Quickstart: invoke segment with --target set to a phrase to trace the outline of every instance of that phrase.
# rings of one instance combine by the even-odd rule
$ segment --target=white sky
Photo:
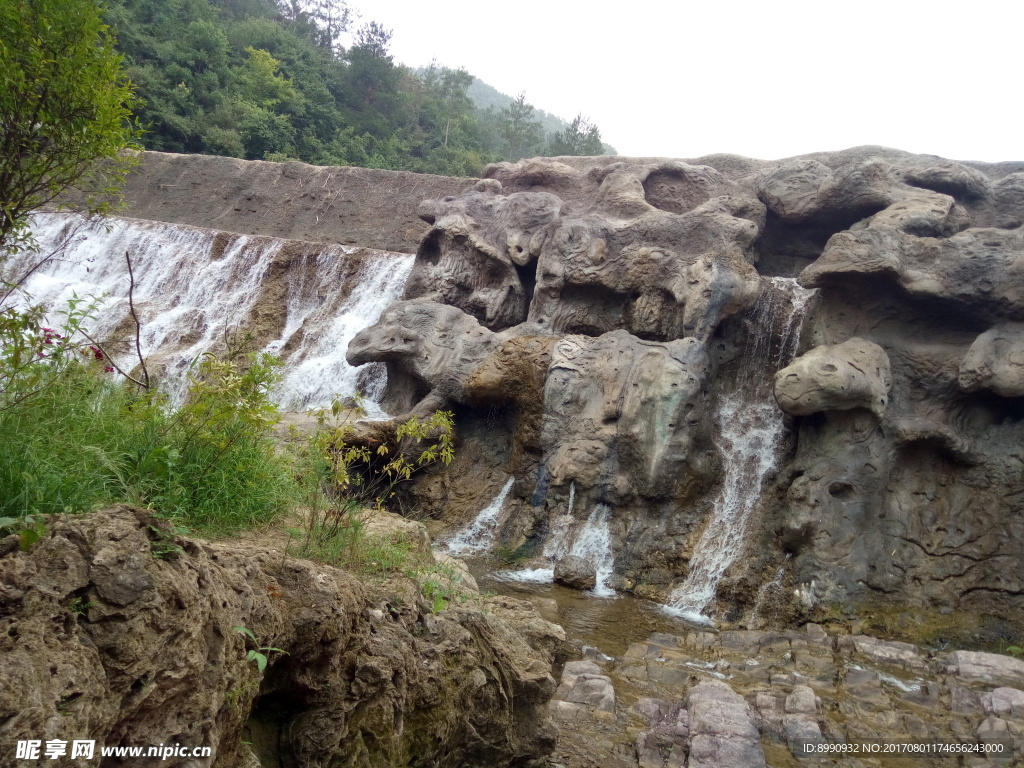
[[[353,0],[363,22],[374,20],[393,30],[391,51],[396,61],[415,67],[436,59],[440,65],[462,68],[512,97],[523,91],[534,106],[570,120],[580,111],[600,128],[603,138],[623,155],[689,157],[724,151],[765,160],[872,143],[960,160],[1024,160],[1024,4],[1019,0],[931,0],[866,0],[842,3],[828,0],[704,0],[674,3],[639,0],[605,4],[557,0]]]

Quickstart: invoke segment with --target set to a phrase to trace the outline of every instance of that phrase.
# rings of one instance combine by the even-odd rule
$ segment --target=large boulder
[[[705,345],[692,337],[666,343],[643,341],[621,330],[597,337],[567,336],[554,346],[544,394],[544,418],[541,434],[545,476],[554,486],[575,483],[578,489],[596,489],[599,500],[617,503],[639,494],[651,496],[674,496],[705,471],[700,450],[708,441],[709,424],[705,403],[705,388],[710,370]]]
[[[593,589],[597,583],[595,566],[580,556],[568,555],[558,559],[554,569],[554,581],[570,588],[582,591]]]
[[[854,408],[865,408],[880,417],[885,413],[892,384],[889,358],[879,345],[854,337],[838,345],[828,345],[815,348],[795,360],[788,366],[776,374],[774,388],[776,400],[783,411],[793,415],[805,415],[830,410],[848,410]]]
[[[968,392],[985,389],[1003,397],[1024,397],[1024,323],[1009,323],[994,327],[978,336],[969,349],[959,368],[959,383],[961,388]]]

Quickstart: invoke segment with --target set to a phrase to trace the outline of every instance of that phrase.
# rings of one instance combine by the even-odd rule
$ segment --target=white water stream
[[[604,504],[597,504],[572,540],[572,529],[576,521],[573,515],[575,496],[575,484],[571,482],[567,511],[555,517],[544,546],[542,556],[550,562],[551,566],[497,572],[495,576],[502,580],[526,583],[551,584],[554,578],[554,564],[559,559],[570,554],[588,561],[596,570],[596,585],[591,593],[596,596],[607,597],[615,596],[615,591],[608,586],[608,581],[613,574],[614,558],[610,528],[611,508]]]
[[[498,494],[477,516],[473,521],[451,539],[446,546],[446,550],[453,555],[468,555],[487,551],[493,546],[500,520],[501,509],[515,481],[515,477],[510,477]]]
[[[734,562],[743,547],[747,524],[759,501],[764,479],[776,466],[784,429],[783,415],[774,400],[772,385],[774,373],[789,363],[798,346],[802,324],[814,292],[800,287],[793,278],[770,278],[752,312],[752,330],[743,355],[744,373],[738,377],[736,388],[722,397],[716,420],[719,432],[717,444],[724,459],[722,489],[714,504],[712,515],[695,548],[687,579],[672,592],[667,610],[694,621],[711,622],[705,612],[715,596],[717,586],[726,569]]]
[[[128,272],[124,252],[130,252],[135,276],[134,301],[142,321],[141,342],[143,355],[160,368],[173,401],[183,397],[187,369],[197,357],[223,340],[226,333],[264,322],[284,326],[279,336],[264,347],[286,358],[285,379],[276,396],[282,407],[292,410],[328,406],[334,395],[351,396],[360,386],[371,399],[380,397],[384,382],[384,366],[375,366],[371,375],[346,364],[345,350],[356,332],[376,322],[385,307],[399,297],[412,264],[413,256],[332,245],[306,245],[303,256],[285,262],[281,254],[288,241],[264,237],[219,234],[224,249],[219,253],[217,231],[165,223],[117,218],[91,221],[70,213],[41,213],[33,218],[33,230],[43,255],[57,251],[57,257],[30,275],[23,287],[33,300],[59,312],[71,297],[106,296],[96,319],[87,324],[95,338],[108,339],[118,332],[123,338],[128,312]],[[13,259],[11,275],[25,270],[33,258],[28,253]],[[283,289],[273,294],[271,275],[282,274]],[[133,356],[122,353],[123,362],[129,365]]]

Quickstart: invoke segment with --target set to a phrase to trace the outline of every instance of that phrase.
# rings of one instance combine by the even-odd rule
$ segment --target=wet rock
[[[599,489],[601,501],[618,504],[640,495],[662,497],[680,493],[707,471],[701,451],[709,439],[704,392],[710,365],[704,345],[692,337],[665,343],[643,341],[621,330],[595,337],[567,336],[554,346],[545,389],[541,447],[544,456],[543,471],[550,484],[564,486],[574,482],[578,490]]]
[[[848,410],[854,408],[866,408],[880,418],[885,412],[892,383],[889,358],[879,345],[855,337],[838,345],[818,347],[798,358],[775,376],[775,396],[781,410],[794,415],[805,415],[830,410]]]
[[[596,586],[596,570],[590,562],[580,557],[568,555],[557,560],[554,570],[554,581],[565,586],[582,591],[592,589]]]
[[[601,668],[594,662],[584,660],[580,661],[568,662],[563,669],[562,677],[554,697],[559,702],[580,706],[603,712],[615,713],[615,692],[610,678],[603,674]],[[572,712],[572,708],[561,707],[555,709],[563,713]]]
[[[690,744],[689,767],[694,768],[717,768],[726,764],[738,768],[762,768],[766,764],[760,738],[747,703],[725,683],[717,681],[705,681],[691,688],[688,694],[686,707],[689,714]]]
[[[636,755],[640,768],[684,768],[686,763],[689,729],[689,714],[681,701],[669,702],[648,698],[642,698],[634,705],[633,710],[645,718],[650,728],[637,734],[635,742]]]

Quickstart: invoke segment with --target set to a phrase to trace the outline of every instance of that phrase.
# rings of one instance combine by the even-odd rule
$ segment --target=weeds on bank
[[[353,420],[365,415],[364,399],[357,395],[350,403],[335,398],[330,409],[313,411],[318,427],[296,458],[299,476],[303,481],[306,518],[303,529],[294,532],[293,554],[370,574],[381,574],[396,570],[409,570],[420,565],[413,563],[415,547],[400,535],[367,536],[365,530],[366,510],[384,510],[395,495],[397,486],[417,472],[437,463],[449,464],[453,457],[451,412],[439,411],[427,419],[412,418],[397,426],[392,435],[358,436]]]
[[[94,345],[82,345],[74,340],[87,314],[73,313],[60,330],[41,328],[37,334],[30,323],[0,325],[0,446],[0,526],[19,530],[23,547],[40,537],[43,515],[87,511],[106,503],[123,502],[146,506],[204,532],[218,533],[267,523],[296,500],[296,487],[288,462],[277,455],[270,432],[278,417],[269,392],[279,378],[280,361],[268,355],[242,352],[230,345],[225,356],[205,355],[192,365],[184,405],[173,410],[162,394],[115,379],[105,354]]]
[[[0,477],[0,534],[18,533],[22,550],[30,547],[47,533],[45,515],[89,511],[107,503],[124,502],[149,508],[175,521],[175,534],[194,528],[210,536],[260,526],[291,510],[304,509],[305,523],[295,534],[291,553],[373,576],[399,572],[416,579],[435,612],[460,598],[459,575],[440,566],[400,535],[372,536],[365,531],[365,509],[384,509],[394,500],[398,486],[429,466],[452,462],[453,414],[442,410],[427,418],[410,418],[379,438],[359,438],[350,417],[363,412],[358,396],[350,408],[340,401],[317,413],[318,428],[308,440],[289,451],[281,450],[271,432],[279,417],[270,393],[281,378],[281,361],[271,355],[243,351],[246,340],[226,335],[224,354],[205,354],[192,363],[184,402],[175,409],[149,382],[148,372],[139,379],[125,373],[85,331],[85,323],[96,318],[97,303],[73,299],[59,328],[44,327],[41,309],[0,311]],[[153,556],[172,560],[182,553],[173,536],[158,536],[153,543]]]

